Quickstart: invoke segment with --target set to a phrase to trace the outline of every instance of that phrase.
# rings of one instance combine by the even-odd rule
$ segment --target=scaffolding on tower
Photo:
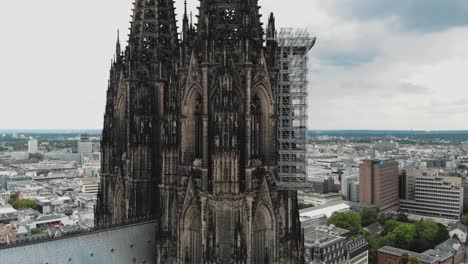
[[[307,188],[308,184],[307,169],[307,127],[308,117],[307,113],[308,63],[308,52],[312,49],[315,44],[316,38],[311,36],[307,30],[302,29],[282,28],[278,33],[276,38],[278,45],[279,80],[276,92],[278,119],[277,129],[278,147],[278,163],[277,170],[273,173],[278,188],[295,190]]]

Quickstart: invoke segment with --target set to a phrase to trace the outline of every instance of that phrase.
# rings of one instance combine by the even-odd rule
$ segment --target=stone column
[[[248,61],[245,65],[246,73],[246,98],[245,121],[245,146],[246,144],[245,153],[245,162],[246,162],[245,166],[248,168],[251,157],[251,108],[252,86],[252,68],[253,64],[249,62]]]
[[[203,111],[202,116],[203,128],[202,135],[203,133],[202,155],[203,153],[202,160],[203,171],[202,178],[202,189],[204,192],[208,191],[209,186],[208,179],[208,163],[209,155],[208,151],[209,145],[208,133],[209,119],[208,106],[209,102],[208,85],[208,71],[209,63],[203,63],[201,68],[202,70],[202,81]]]

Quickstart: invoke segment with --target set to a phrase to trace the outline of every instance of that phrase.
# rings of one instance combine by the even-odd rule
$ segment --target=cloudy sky
[[[309,124],[310,129],[394,129],[457,130],[468,129],[468,0],[316,0],[260,0],[263,13],[275,12],[278,26],[305,27],[318,38],[317,45],[310,53]],[[117,28],[126,36],[132,0],[86,0],[74,1],[52,0],[24,0],[20,1],[1,1],[0,6],[0,76],[0,128],[101,128],[110,60],[113,55]],[[189,0],[189,8],[195,12],[196,0]],[[182,12],[183,0],[177,0],[178,13]]]

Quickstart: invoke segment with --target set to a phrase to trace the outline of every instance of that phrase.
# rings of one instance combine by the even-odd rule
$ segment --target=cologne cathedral
[[[102,151],[101,185],[96,210],[96,226],[103,228],[144,218],[157,220],[157,235],[155,249],[155,263],[303,263],[303,237],[299,220],[297,192],[278,188],[274,180],[274,174],[278,161],[276,126],[279,114],[276,107],[275,96],[278,84],[278,45],[275,39],[275,18],[271,14],[264,32],[257,0],[201,0],[195,24],[185,10],[180,33],[178,30],[173,0],[135,0],[128,43],[124,49],[117,40],[115,57],[111,67],[101,147]]]

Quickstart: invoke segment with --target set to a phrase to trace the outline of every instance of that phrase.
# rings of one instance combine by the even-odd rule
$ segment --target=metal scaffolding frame
[[[307,54],[311,50],[315,43],[316,38],[312,37],[307,30],[301,29],[283,28],[277,33],[279,74],[278,86],[276,93],[278,116],[277,132],[278,144],[278,165],[276,173],[277,183],[277,187],[288,189],[307,188],[307,124],[308,118],[307,114],[308,60]]]

